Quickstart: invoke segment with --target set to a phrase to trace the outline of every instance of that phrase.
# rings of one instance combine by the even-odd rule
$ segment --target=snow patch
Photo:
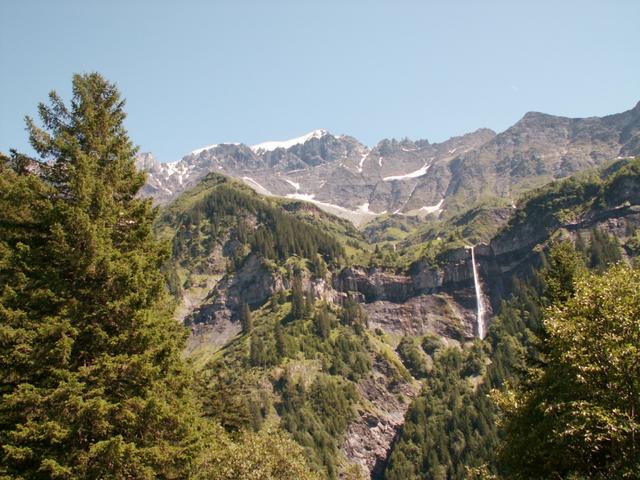
[[[207,150],[209,150],[217,147],[218,145],[219,144],[215,144],[211,145],[204,147],[191,151],[192,156],[193,155],[197,155]]]
[[[438,203],[438,204],[431,206],[423,206],[418,210],[423,211],[429,214],[432,213],[438,213],[442,211],[442,207],[445,199],[441,199]]]
[[[284,180],[288,183],[297,191],[300,189],[300,184],[296,182],[294,182],[288,179],[286,179]]]
[[[383,181],[387,181],[402,180],[421,177],[426,174],[430,166],[429,164],[425,164],[424,166],[417,170],[403,175],[397,175],[385,177],[384,176]]]
[[[398,209],[392,213],[397,214],[404,216],[419,216],[431,214],[435,214],[439,215],[443,210],[444,198],[442,198],[436,205],[428,206],[424,206],[420,208],[410,210],[404,213],[401,213],[401,209]]]
[[[314,200],[315,195],[313,194],[302,194],[296,193],[294,194],[289,194],[285,195],[287,199],[288,198],[307,201],[314,203],[318,203],[319,202]]]
[[[335,215],[343,216],[353,222],[357,225],[373,217],[385,214],[386,211],[378,213],[370,211],[368,207],[368,203],[361,205],[355,210],[351,210],[341,206],[317,200],[315,200],[315,194],[306,194],[296,193],[284,195],[287,198],[301,200],[309,202],[314,204],[326,211]]]
[[[264,151],[262,152],[277,150],[275,149],[282,148],[287,149],[299,144],[303,144],[314,138],[321,138],[329,133],[326,130],[320,129],[308,133],[302,136],[284,141],[269,141],[254,145],[249,148],[255,152]]]
[[[252,188],[258,193],[266,195],[272,195],[272,193],[253,179],[249,177],[242,177],[243,181]]]
[[[357,207],[357,208],[356,212],[368,214],[376,215],[381,215],[386,213],[386,211],[380,212],[381,213],[374,212],[369,209],[369,204],[370,203],[366,202],[365,203]]]
[[[219,144],[215,144],[204,147],[191,151],[190,154],[194,155],[198,155],[198,154],[211,149],[215,148],[219,146],[230,145],[238,146],[241,143],[233,142],[224,142],[226,143]]]
[[[358,168],[358,172],[361,173],[362,173],[363,169],[363,165],[365,161],[369,154],[367,153],[363,155],[359,162]]]

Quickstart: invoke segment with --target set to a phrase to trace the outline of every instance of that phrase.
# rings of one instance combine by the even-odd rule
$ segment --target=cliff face
[[[476,318],[477,300],[475,296],[473,270],[469,249],[463,248],[447,252],[438,265],[432,265],[425,261],[416,262],[405,275],[376,268],[351,267],[343,270],[334,276],[333,285],[336,290],[361,300],[368,314],[371,328],[379,328],[390,333],[398,334],[421,335],[429,332],[456,339],[469,339],[474,336]],[[489,249],[485,246],[479,246],[476,250],[486,259]]]
[[[356,464],[373,478],[377,478],[382,471],[387,456],[397,432],[404,422],[404,417],[412,399],[416,397],[419,391],[419,385],[408,381],[395,382],[389,364],[385,361],[378,358],[373,365],[371,375],[358,382],[357,389],[361,397],[370,407],[367,411],[361,412],[358,416],[349,426],[345,434],[345,438],[341,446],[341,451],[352,464]]]
[[[470,249],[457,249],[447,252],[436,266],[424,261],[416,262],[405,275],[378,268],[349,267],[334,275],[333,284],[335,290],[359,299],[368,313],[371,328],[380,328],[390,333],[420,335],[430,332],[457,339],[470,339],[477,333],[476,318],[477,300],[475,294]],[[624,238],[628,231],[640,227],[640,207],[627,203],[619,206],[596,211],[591,211],[565,222],[555,222],[551,225],[523,223],[515,228],[506,229],[489,243],[474,246],[482,292],[489,308],[497,308],[501,299],[510,294],[512,278],[529,274],[531,268],[539,266],[540,259],[539,252],[549,240],[554,232],[560,231],[574,240],[579,232],[587,240],[592,229],[597,228],[618,238]]]

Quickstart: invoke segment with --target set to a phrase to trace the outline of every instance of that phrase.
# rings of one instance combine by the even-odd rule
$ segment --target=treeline
[[[574,222],[579,215],[590,209],[596,215],[601,209],[620,207],[631,204],[640,204],[640,158],[621,160],[596,172],[589,173],[554,182],[526,194],[523,200],[519,202],[517,214],[510,222],[508,228],[514,228],[526,222],[548,231],[552,230],[561,224]]]

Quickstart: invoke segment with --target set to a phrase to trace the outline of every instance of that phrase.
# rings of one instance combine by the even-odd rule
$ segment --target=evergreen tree
[[[326,306],[324,304],[315,314],[313,318],[315,331],[322,339],[328,338],[331,328],[332,320],[331,322],[331,317]]]
[[[186,332],[172,320],[160,268],[167,252],[150,237],[154,211],[149,201],[136,196],[146,177],[135,169],[135,149],[124,127],[124,104],[115,86],[96,74],[73,76],[73,98],[69,107],[52,91],[49,105],[38,106],[44,129],[26,119],[32,145],[44,161],[26,164],[17,156],[0,164],[0,368],[0,439],[1,449],[0,476],[31,478],[182,478],[189,476],[200,453],[197,410],[189,386],[190,376],[180,359]]]
[[[253,329],[253,321],[251,311],[248,305],[244,303],[241,308],[240,313],[240,321],[242,329],[245,333],[251,333]]]
[[[590,254],[590,266],[601,272],[605,270],[611,265],[621,260],[621,249],[616,237],[611,236],[599,228],[595,228],[591,231]]]
[[[291,302],[292,304],[291,315],[293,319],[299,319],[304,318],[306,312],[305,303],[305,297],[303,291],[301,278],[300,278],[299,274],[295,274],[292,281],[292,289]]]
[[[286,346],[284,334],[284,329],[279,320],[276,324],[274,331],[274,336],[276,352],[279,358],[285,357],[287,352],[286,351]]]
[[[305,296],[304,305],[304,311],[303,315],[304,317],[308,317],[312,315],[314,311],[315,300],[313,294],[311,290],[307,290],[305,293],[304,298]]]

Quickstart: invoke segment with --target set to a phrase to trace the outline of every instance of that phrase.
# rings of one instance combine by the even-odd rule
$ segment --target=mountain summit
[[[240,179],[259,193],[309,201],[330,212],[359,224],[382,214],[411,215],[440,215],[444,212],[453,214],[481,198],[499,198],[510,200],[525,190],[588,168],[595,167],[615,158],[637,155],[640,151],[640,103],[631,110],[603,117],[570,118],[535,112],[526,113],[521,120],[500,134],[485,128],[441,143],[431,144],[427,141],[384,139],[371,149],[350,136],[333,134],[321,129],[285,141],[269,141],[250,146],[242,144],[218,144],[196,149],[175,163],[161,164],[148,153],[139,155],[139,166],[150,173],[143,193],[159,203],[168,202],[212,171]]]

